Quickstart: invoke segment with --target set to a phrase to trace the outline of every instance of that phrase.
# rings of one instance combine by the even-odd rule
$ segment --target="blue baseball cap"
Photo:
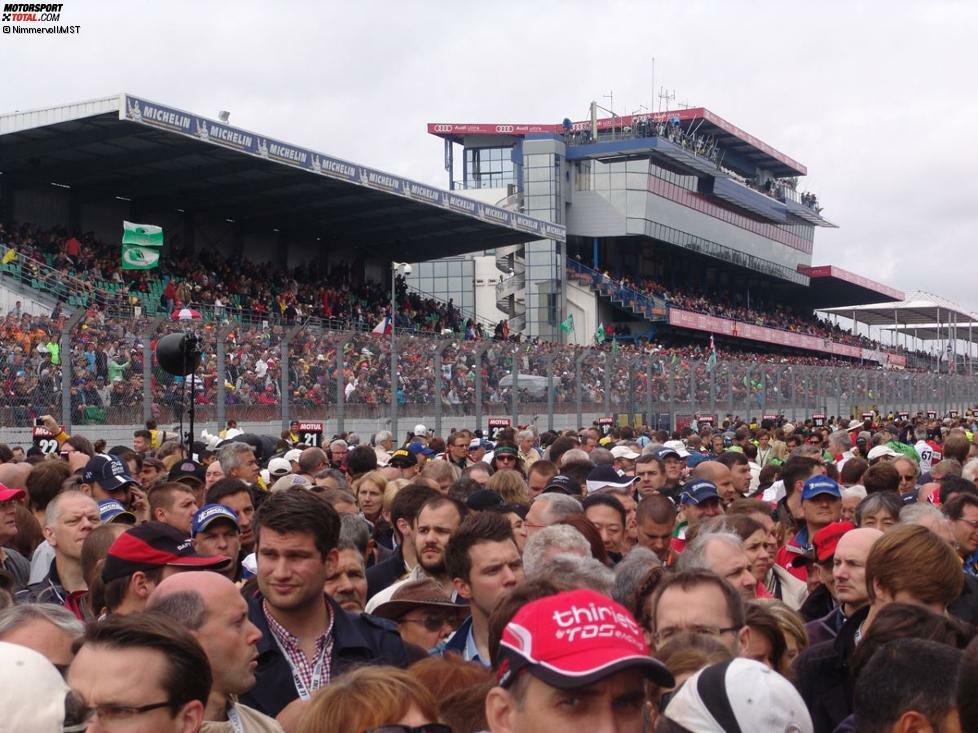
[[[412,443],[407,446],[407,450],[416,456],[420,454],[430,457],[435,455],[435,451],[420,443]]]
[[[680,496],[680,500],[682,504],[688,504],[699,505],[705,501],[714,500],[720,501],[716,486],[713,482],[700,479],[688,482],[683,486]]]
[[[118,501],[114,499],[102,499],[98,504],[101,523],[134,524],[137,522],[137,517],[133,513],[129,511]]]
[[[803,484],[801,497],[802,501],[809,500],[821,494],[827,494],[835,497],[841,499],[841,491],[837,482],[827,476],[821,475],[809,477]]]
[[[206,504],[194,514],[191,527],[191,537],[195,536],[200,532],[204,530],[215,521],[222,519],[231,521],[237,529],[240,529],[239,521],[237,515],[233,510],[226,506],[221,504]]]

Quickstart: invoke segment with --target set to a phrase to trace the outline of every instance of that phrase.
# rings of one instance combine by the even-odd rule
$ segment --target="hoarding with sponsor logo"
[[[721,318],[669,307],[669,323],[673,326],[752,340],[772,344],[827,353],[897,366],[905,366],[907,357],[831,341],[823,338]]]

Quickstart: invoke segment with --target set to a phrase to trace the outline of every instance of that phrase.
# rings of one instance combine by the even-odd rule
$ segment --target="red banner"
[[[677,309],[669,307],[669,323],[673,326],[790,347],[885,363],[895,366],[906,366],[906,357],[831,341],[823,338],[756,325]]]

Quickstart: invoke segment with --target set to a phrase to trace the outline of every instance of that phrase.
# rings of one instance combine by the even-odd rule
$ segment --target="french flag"
[[[390,318],[385,316],[372,330],[371,333],[381,335],[390,335],[392,329]]]

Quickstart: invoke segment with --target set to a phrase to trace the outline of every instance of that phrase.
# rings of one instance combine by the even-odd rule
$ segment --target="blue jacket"
[[[366,664],[389,665],[405,668],[409,662],[405,647],[394,625],[387,620],[365,614],[352,614],[345,611],[327,595],[326,599],[333,614],[333,645],[331,657],[331,677],[335,678],[354,667]],[[248,600],[249,618],[263,634],[257,645],[259,655],[254,688],[239,699],[242,703],[274,718],[288,704],[298,698],[290,666],[272,636],[262,609],[262,595],[257,594]]]

